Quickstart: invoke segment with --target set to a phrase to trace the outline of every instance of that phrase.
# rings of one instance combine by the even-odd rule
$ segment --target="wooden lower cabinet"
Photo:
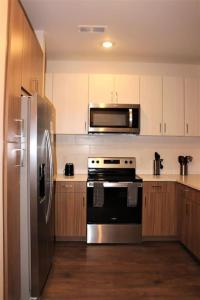
[[[144,182],[143,201],[142,231],[143,237],[176,237],[177,235],[177,206],[175,188],[175,183],[169,182]]]
[[[56,240],[84,240],[86,237],[86,182],[56,182],[56,205],[55,209],[56,213],[55,219],[56,225]]]
[[[200,258],[200,192],[191,188],[179,184],[177,188],[178,209],[179,213],[178,219],[179,231],[178,229],[179,235],[179,240],[198,258]]]

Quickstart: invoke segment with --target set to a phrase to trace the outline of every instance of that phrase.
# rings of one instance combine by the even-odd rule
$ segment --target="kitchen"
[[[8,50],[6,68],[5,101],[2,93],[2,113],[4,102],[4,170],[4,200],[4,295],[1,299],[22,299],[23,281],[20,263],[20,186],[14,184],[19,176],[19,169],[11,166],[21,157],[10,155],[12,146],[21,147],[16,137],[22,130],[20,96],[29,97],[37,91],[41,97],[46,96],[55,108],[55,146],[56,158],[54,166],[55,177],[55,211],[53,205],[51,211],[55,216],[55,235],[56,241],[53,267],[41,299],[81,299],[80,288],[83,299],[125,299],[156,299],[199,299],[199,266],[200,246],[199,219],[200,162],[199,158],[200,134],[200,123],[199,118],[200,102],[199,77],[200,73],[199,56],[199,1],[176,0],[108,1],[37,1],[23,0],[21,5],[15,0],[3,1],[2,11],[8,10]],[[136,184],[136,174],[142,178],[143,196],[138,202],[142,204],[137,235],[134,231],[128,236],[128,229],[118,229],[116,234],[107,225],[105,239],[99,237],[104,231],[101,219],[93,231],[89,218],[89,185],[98,182],[93,202],[97,202],[91,216],[114,195],[126,201],[133,192],[131,187],[115,187],[118,181]],[[93,115],[93,119],[108,125],[106,116],[110,115],[112,122],[126,121],[126,127],[131,124],[126,105],[139,105],[139,133],[128,134],[123,131],[113,133],[114,129],[108,133],[88,133],[91,123],[92,110],[88,107],[92,103],[100,106],[100,113]],[[129,209],[119,208],[112,217],[114,221],[135,210],[134,203],[129,203]],[[1,29],[5,42],[2,48],[2,85],[5,78],[6,27]],[[163,160],[163,168],[158,170],[162,174],[154,176],[155,151]],[[70,171],[74,176],[64,176],[64,170],[67,163],[74,163]],[[102,49],[102,42],[110,39],[113,43],[112,49]],[[140,244],[127,244],[130,237],[140,236]],[[191,157],[189,164],[180,164],[181,157]],[[98,198],[102,193],[102,176],[106,183],[104,197]],[[97,244],[100,240],[110,245],[87,245],[85,241]],[[180,176],[180,167],[188,170],[188,175]],[[113,191],[109,192],[110,173],[112,173]],[[118,268],[110,269],[116,261],[120,261]],[[94,278],[94,282],[84,277],[86,273]],[[93,268],[101,275],[105,276],[105,280],[98,277]],[[102,113],[106,106],[115,108]],[[10,211],[15,211],[15,216],[10,218]],[[51,136],[45,139],[50,146]],[[113,111],[117,106],[118,111],[114,117]],[[134,266],[137,271],[135,278],[133,270]],[[2,13],[5,23],[7,15]],[[105,261],[108,268],[101,266]],[[129,225],[135,225],[132,219]],[[150,272],[155,266],[155,273]]]

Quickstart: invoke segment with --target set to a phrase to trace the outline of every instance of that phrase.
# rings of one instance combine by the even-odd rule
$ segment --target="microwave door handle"
[[[129,128],[130,128],[134,127],[132,126],[133,122],[133,120],[132,109],[129,109]]]

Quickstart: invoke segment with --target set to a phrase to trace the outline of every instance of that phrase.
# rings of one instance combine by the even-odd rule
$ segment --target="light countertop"
[[[73,176],[66,176],[62,174],[58,174],[56,175],[55,176],[55,181],[75,181],[80,182],[80,181],[84,182],[85,181],[86,183],[87,179],[87,174],[76,174]]]
[[[187,186],[195,189],[200,190],[200,174],[194,175],[182,176],[173,174],[165,175],[161,175],[157,176],[151,175],[139,174],[139,176],[143,179],[144,183],[146,181],[153,181],[172,182],[177,182],[183,184]],[[76,174],[73,176],[65,176],[61,174],[59,174],[55,176],[55,181],[75,181],[79,182],[84,181],[82,182],[87,181],[87,174]]]
[[[139,175],[143,180],[144,181],[166,181],[177,182],[183,184],[187,186],[195,189],[200,190],[200,174],[194,174],[186,176],[174,175],[161,175],[157,176],[151,175],[145,175],[141,174]]]

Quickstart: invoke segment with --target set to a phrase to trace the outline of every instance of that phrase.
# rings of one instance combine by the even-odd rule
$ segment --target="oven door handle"
[[[103,187],[106,188],[127,188],[130,183],[132,184],[132,182],[101,182],[103,183]],[[137,187],[142,187],[142,183],[133,182],[133,184]],[[94,182],[88,182],[87,185],[87,187],[94,187]]]

